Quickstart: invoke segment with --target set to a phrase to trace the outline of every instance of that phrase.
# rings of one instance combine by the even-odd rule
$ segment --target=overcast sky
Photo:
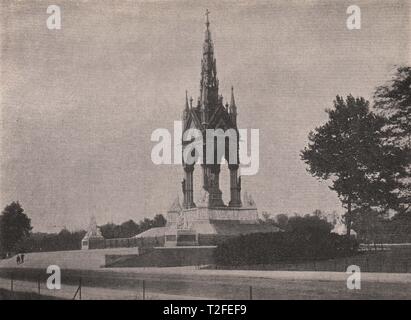
[[[181,193],[182,168],[177,165],[156,166],[151,161],[150,154],[154,143],[150,141],[151,132],[157,128],[173,129],[173,121],[181,118],[186,89],[194,99],[198,97],[205,8],[209,9],[221,93],[228,99],[231,85],[235,88],[239,127],[260,129],[260,169],[258,175],[243,177],[243,190],[252,193],[260,212],[281,213],[309,213],[316,209],[343,212],[336,196],[328,187],[308,174],[299,154],[306,144],[308,132],[326,121],[325,109],[331,106],[335,95],[361,95],[370,100],[374,87],[388,80],[394,65],[410,62],[410,9],[405,1],[354,1],[361,9],[362,30],[348,30],[346,26],[346,9],[353,2],[339,1],[161,1],[6,1],[1,2],[1,118],[2,122],[1,167],[1,207],[18,199],[32,220],[35,230],[55,231],[65,226],[70,229],[86,227],[93,213],[100,225],[110,221],[118,223],[130,219],[138,220],[166,212],[176,196]],[[47,8],[51,3],[62,7],[62,30],[48,30],[46,26]],[[224,171],[222,189],[226,201],[229,191],[228,174]],[[195,178],[199,184],[200,169]]]

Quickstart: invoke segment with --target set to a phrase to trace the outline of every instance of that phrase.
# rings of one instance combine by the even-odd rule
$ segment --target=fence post
[[[80,276],[79,281],[79,285],[73,297],[73,300],[75,300],[77,296],[78,294],[79,296],[79,300],[82,300],[82,291],[81,293],[82,287],[82,279]]]
[[[252,300],[253,300],[253,297],[252,286],[249,286],[249,299]]]
[[[145,300],[145,280],[142,280],[142,299]]]
[[[38,278],[38,294],[40,297],[41,291],[41,284],[40,275]]]
[[[79,300],[82,300],[82,279],[80,276],[79,283]]]
[[[11,276],[10,280],[11,279],[10,289],[13,294],[14,288],[14,276],[12,271]]]

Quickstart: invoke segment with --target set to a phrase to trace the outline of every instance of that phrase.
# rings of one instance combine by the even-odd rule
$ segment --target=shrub
[[[290,232],[265,233],[258,233],[238,236],[225,241],[218,246],[215,252],[215,260],[218,265],[231,265],[235,266],[242,265],[269,264],[279,262],[289,262],[327,259],[351,255],[357,251],[358,245],[355,240],[346,237],[331,233],[326,234]]]

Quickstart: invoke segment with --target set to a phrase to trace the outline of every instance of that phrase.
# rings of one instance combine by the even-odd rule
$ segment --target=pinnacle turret
[[[185,103],[185,105],[183,113],[183,120],[186,121],[188,117],[189,111],[189,109],[188,94],[186,90]]]
[[[185,99],[186,99],[185,102],[185,111],[188,111],[189,109],[188,94],[186,89],[185,96],[186,94]]]
[[[234,89],[232,85],[231,90],[231,99],[228,112],[229,110],[230,117],[234,125],[236,125],[237,115],[237,107],[235,103],[234,93]]]
[[[230,113],[235,114],[237,114],[237,108],[235,102],[234,93],[234,89],[232,85],[231,90],[231,94],[230,109]]]

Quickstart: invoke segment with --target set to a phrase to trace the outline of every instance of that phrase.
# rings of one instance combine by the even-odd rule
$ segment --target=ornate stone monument
[[[184,156],[185,149],[191,143],[182,139],[183,153],[183,167],[185,176],[182,181],[183,203],[177,198],[167,214],[167,226],[165,233],[165,246],[213,244],[217,238],[225,237],[248,233],[258,232],[277,231],[274,227],[259,224],[257,209],[252,197],[247,193],[241,202],[241,179],[238,175],[239,163],[239,139],[237,125],[237,109],[232,86],[230,103],[223,104],[223,96],[219,94],[219,83],[217,76],[216,60],[214,56],[214,48],[211,36],[209,19],[207,10],[205,25],[205,37],[203,45],[203,56],[201,62],[201,70],[200,93],[196,106],[193,106],[193,99],[186,96],[183,114],[183,133],[190,129],[196,129],[202,132],[203,142],[203,160],[201,165],[202,175],[201,197],[195,203],[194,198],[193,172],[198,165],[187,163]],[[230,173],[230,200],[227,206],[223,201],[219,178],[221,165],[220,156],[226,159]],[[210,145],[207,139],[206,129],[221,129],[223,133],[231,129],[235,134],[235,139],[224,139]],[[214,148],[214,161],[210,162],[206,160],[208,148]],[[223,155],[218,154],[219,143],[225,143],[222,147]],[[234,151],[234,157],[229,154]]]

